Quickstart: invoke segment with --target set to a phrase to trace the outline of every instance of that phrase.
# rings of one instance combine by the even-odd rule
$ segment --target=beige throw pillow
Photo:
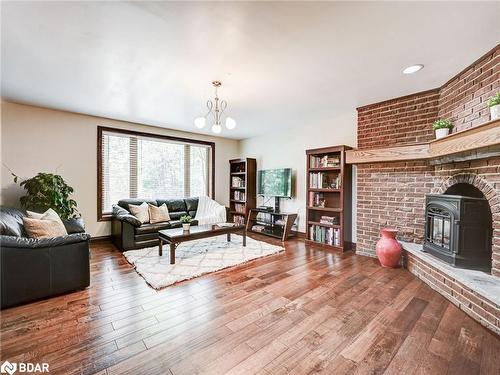
[[[27,217],[24,217],[23,220],[24,227],[29,237],[40,239],[45,238],[52,238],[62,236],[67,234],[63,224],[62,228],[61,225],[57,220],[39,219],[35,219]]]
[[[40,220],[48,220],[55,221],[59,224],[59,228],[60,232],[64,232],[64,235],[68,234],[67,233],[66,229],[60,217],[57,213],[56,211],[51,208],[48,209],[48,210],[43,213],[38,213],[30,211],[27,211],[27,214],[28,218]]]
[[[129,204],[129,208],[131,213],[142,223],[147,223],[150,221],[148,205],[145,201],[140,205],[133,205]]]
[[[48,209],[45,213],[38,213],[31,211],[27,210],[27,216],[30,218],[41,220],[43,216],[47,213]]]
[[[155,223],[166,222],[171,220],[169,214],[168,209],[165,203],[159,207],[149,204],[149,213],[150,223]]]

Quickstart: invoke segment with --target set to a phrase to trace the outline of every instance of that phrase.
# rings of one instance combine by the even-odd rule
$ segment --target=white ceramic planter
[[[500,104],[498,104],[490,108],[490,112],[491,118],[492,121],[500,118]]]
[[[435,130],[436,139],[439,139],[445,137],[449,134],[450,129],[448,128],[440,128]]]
[[[190,225],[189,223],[187,224],[182,224],[183,230],[185,231],[189,231],[190,229]]]

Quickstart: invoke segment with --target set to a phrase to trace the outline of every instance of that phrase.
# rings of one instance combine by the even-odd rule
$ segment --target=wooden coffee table
[[[246,246],[246,231],[244,225],[225,226],[211,225],[201,225],[199,226],[191,226],[190,231],[185,231],[181,228],[177,228],[161,230],[159,232],[159,256],[162,256],[163,252],[163,244],[164,242],[170,245],[170,264],[175,264],[175,250],[179,243],[199,239],[217,236],[225,234],[227,235],[227,242],[231,241],[231,234],[241,232],[243,239],[243,246]]]

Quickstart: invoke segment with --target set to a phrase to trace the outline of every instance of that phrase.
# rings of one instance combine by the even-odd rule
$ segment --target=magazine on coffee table
[[[216,225],[220,227],[231,227],[235,226],[235,223],[231,223],[228,222],[224,223],[217,223]]]

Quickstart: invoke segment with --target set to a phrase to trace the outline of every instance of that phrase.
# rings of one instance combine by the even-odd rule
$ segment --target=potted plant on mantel
[[[435,131],[436,139],[439,139],[444,137],[448,135],[450,131],[453,127],[453,125],[449,119],[439,119],[433,122],[433,130]]]
[[[500,92],[497,93],[492,97],[488,100],[488,105],[490,109],[490,111],[491,121],[496,120],[500,118]]]
[[[184,231],[188,231],[190,230],[190,226],[192,221],[192,219],[190,215],[184,215],[180,217],[180,221],[182,224],[183,229]]]

